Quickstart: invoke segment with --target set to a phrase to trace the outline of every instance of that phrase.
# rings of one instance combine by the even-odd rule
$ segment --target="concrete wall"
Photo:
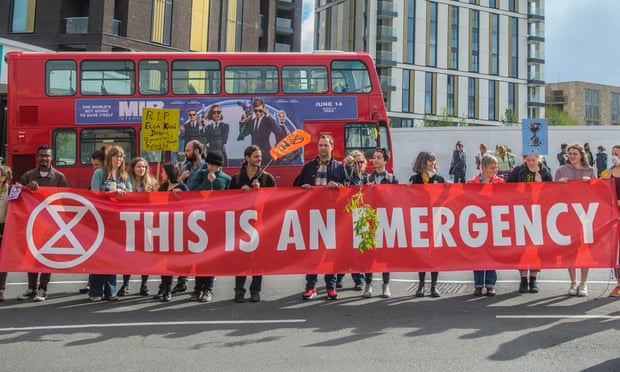
[[[467,157],[467,178],[472,177],[477,173],[475,166],[475,155],[479,150],[479,145],[483,143],[493,150],[497,144],[506,145],[512,148],[514,155],[522,155],[522,139],[520,126],[514,127],[459,127],[425,128],[412,129],[406,128],[396,128],[392,129],[394,168],[395,173],[401,183],[405,183],[412,174],[413,163],[419,151],[426,150],[434,152],[437,156],[440,169],[440,174],[447,178],[452,154],[457,140],[463,141],[464,151]],[[548,164],[554,172],[559,165],[556,156],[562,143],[590,143],[592,153],[596,157],[596,150],[599,145],[603,145],[607,150],[609,160],[612,145],[620,144],[620,127],[610,126],[604,127],[582,126],[549,127],[548,144],[549,153],[546,157]]]

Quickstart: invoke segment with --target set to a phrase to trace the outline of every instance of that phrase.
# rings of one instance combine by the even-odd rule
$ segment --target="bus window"
[[[345,140],[345,152],[349,153],[354,150],[358,150],[363,152],[367,158],[372,158],[374,151],[377,147],[377,135],[379,134],[374,123],[347,123],[344,128]]]
[[[324,66],[284,66],[282,69],[282,89],[284,93],[325,93],[328,91],[327,72],[327,68]]]
[[[334,93],[367,93],[371,91],[370,75],[367,67],[362,61],[333,61],[332,66],[331,78],[332,80],[332,89]]]
[[[166,60],[143,60],[139,62],[139,92],[143,95],[162,95],[168,93],[168,65]]]
[[[83,129],[80,133],[80,159],[82,164],[89,165],[91,164],[91,155],[95,150],[100,148],[104,144],[120,146],[125,151],[125,162],[128,164],[136,152],[136,134],[134,128],[124,127],[120,128],[117,127],[113,128]]]
[[[225,81],[225,91],[229,94],[252,94],[256,93],[265,94],[278,92],[278,70],[276,66],[227,66],[224,71]]]
[[[76,164],[77,160],[76,152],[77,146],[77,136],[74,129],[56,129],[52,135],[52,146],[54,155],[53,164],[60,167],[65,166],[72,166]]]
[[[218,61],[204,60],[181,60],[172,62],[172,90],[174,94],[195,94],[210,95],[219,94],[221,90],[221,82],[220,65]]]
[[[82,95],[104,96],[123,95],[133,95],[135,91],[135,66],[133,61],[127,60],[101,60],[97,61],[93,60],[87,60],[82,62],[81,66],[80,91]]]
[[[46,62],[46,94],[50,96],[71,96],[76,94],[76,86],[77,66],[75,61],[69,60],[51,60]]]

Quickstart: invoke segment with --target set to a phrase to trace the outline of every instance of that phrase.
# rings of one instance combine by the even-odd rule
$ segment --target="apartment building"
[[[518,123],[524,118],[544,117],[544,0],[393,0],[343,0],[339,1],[317,0],[315,8],[315,26],[317,33],[314,48],[351,51],[365,50],[374,55],[381,80],[388,112],[394,127],[415,127],[447,122],[457,125],[497,125]]]
[[[620,125],[620,87],[576,81],[570,82],[552,83],[546,84],[546,91],[545,102],[547,108],[555,108],[563,112],[576,121],[578,125]]]

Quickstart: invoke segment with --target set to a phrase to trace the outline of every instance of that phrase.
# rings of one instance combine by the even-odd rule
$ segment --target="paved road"
[[[163,303],[133,294],[117,303],[89,303],[76,290],[84,283],[85,275],[53,275],[48,300],[42,303],[24,302],[13,299],[24,289],[25,273],[11,274],[6,302],[0,303],[1,371],[200,371],[210,370],[233,371],[357,371],[462,370],[501,369],[505,371],[620,371],[620,300],[606,297],[614,282],[610,277],[610,270],[594,270],[591,275],[590,296],[586,298],[566,297],[567,275],[564,269],[542,271],[539,294],[518,294],[517,272],[499,272],[498,295],[493,298],[471,296],[473,288],[470,272],[440,273],[442,296],[438,299],[412,297],[417,284],[412,273],[393,273],[392,299],[363,299],[351,289],[340,290],[338,301],[326,301],[323,290],[316,301],[300,301],[303,276],[266,277],[262,303],[232,303],[233,278],[225,277],[217,279],[214,302],[206,304],[187,301],[188,295],[176,296],[171,303]],[[132,282],[132,292],[137,292],[140,283]],[[154,277],[149,286],[155,290],[157,282]],[[345,280],[350,287],[352,281],[348,275]],[[375,282],[375,290],[380,289],[380,282]]]

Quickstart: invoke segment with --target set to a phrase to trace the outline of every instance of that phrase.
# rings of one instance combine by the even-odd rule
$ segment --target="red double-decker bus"
[[[39,145],[48,144],[54,148],[54,165],[66,175],[71,186],[85,188],[89,186],[92,173],[90,154],[105,143],[119,145],[124,149],[129,161],[139,155],[155,164],[159,161],[183,162],[185,142],[196,138],[208,146],[206,150],[219,150],[225,152],[227,173],[235,173],[243,160],[243,151],[252,141],[252,126],[259,111],[264,115],[261,121],[263,147],[273,146],[282,135],[301,128],[315,139],[322,134],[331,134],[335,140],[334,156],[339,159],[352,150],[361,150],[370,158],[376,147],[392,148],[387,116],[379,81],[372,57],[365,53],[320,52],[306,53],[54,53],[13,52],[6,55],[8,66],[7,163],[13,168],[16,178],[36,164],[36,150]],[[146,108],[179,109],[179,152],[147,152],[140,149],[142,110]],[[312,144],[272,163],[269,168],[280,186],[291,185],[302,164],[316,156],[316,140]],[[269,154],[263,153],[264,165],[269,159]],[[394,162],[390,159],[387,169],[392,170]]]

